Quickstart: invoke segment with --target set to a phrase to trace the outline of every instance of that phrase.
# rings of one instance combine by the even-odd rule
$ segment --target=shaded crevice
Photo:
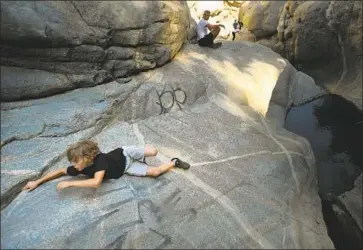
[[[8,190],[1,195],[1,210],[5,209],[18,195],[21,191],[25,184],[29,181],[35,180],[37,179],[39,175],[36,176],[28,178],[17,184],[13,186]]]
[[[27,178],[13,186],[8,190],[1,195],[1,210],[2,210],[8,206],[19,194],[24,186],[28,181],[33,181],[39,178],[40,177],[55,164],[58,162],[60,162],[62,158],[66,155],[66,152],[63,153],[55,157],[48,162],[40,172],[40,173],[31,177]]]
[[[23,136],[12,136],[9,138],[3,141],[1,141],[1,145],[0,148],[4,147],[6,145],[11,143],[12,142],[17,141],[21,141],[26,140],[33,139],[45,132],[46,127],[47,126],[43,124],[42,129],[39,133]]]
[[[327,231],[329,236],[332,240],[336,249],[363,249],[363,233],[354,219],[346,207],[338,198],[334,197],[329,200],[322,199],[322,208],[323,218],[327,227]]]
[[[357,128],[362,121],[363,114],[355,104],[337,95],[327,93],[303,101],[299,106],[294,109],[288,110],[288,114],[285,128],[308,139],[314,152],[316,160],[317,176],[319,192],[319,196],[321,200],[323,218],[329,235],[336,249],[340,250],[351,249],[361,249],[363,245],[362,231],[359,227],[357,222],[341,200],[337,196],[350,190],[354,187],[350,183],[356,179],[361,173],[362,165],[362,157],[359,151],[362,145],[360,139],[363,131],[362,128]],[[340,164],[333,164],[342,157],[341,154],[345,154],[348,158],[346,161],[342,159]]]
[[[84,130],[86,130],[95,126],[102,118],[100,116],[99,118],[95,120],[95,122],[79,129],[74,130],[69,132],[66,132],[61,134],[45,135],[41,135],[45,132],[46,128],[53,127],[55,127],[55,125],[46,125],[48,124],[43,125],[42,131],[38,133],[30,135],[22,136],[13,136],[1,142],[1,144],[0,148],[15,141],[21,141],[33,139],[38,137],[43,138],[47,138],[64,137],[75,134]]]
[[[87,129],[91,128],[96,125],[97,122],[93,124],[84,128],[69,132],[62,134],[45,135],[40,134],[39,137],[42,138],[53,138],[66,137],[70,135],[72,135]]]
[[[336,85],[333,89],[333,92],[337,89],[343,80],[344,80],[347,73],[347,62],[345,50],[344,46],[344,42],[343,41],[340,33],[338,32],[334,32],[333,30],[333,34],[335,34],[337,38],[337,42],[340,48],[341,53],[342,65],[342,73],[339,80],[338,81]]]
[[[1,101],[1,111],[5,111],[16,110],[33,106],[27,101],[23,102],[25,103],[20,103],[23,101],[15,102],[7,102]]]

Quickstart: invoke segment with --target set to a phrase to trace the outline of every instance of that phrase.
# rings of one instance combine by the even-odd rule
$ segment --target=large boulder
[[[362,64],[362,1],[351,1],[347,2],[335,1],[326,2],[322,1],[278,1],[264,2],[244,1],[240,7],[239,18],[254,37],[256,42],[269,47],[287,59],[298,69],[312,76],[319,85],[325,86],[330,92],[342,95],[348,99],[353,101],[362,109],[362,74],[361,70]],[[250,37],[238,36],[236,39],[254,41]]]
[[[42,1],[38,2],[30,1],[3,1],[1,5],[1,99],[5,101],[42,97],[80,87],[92,86],[142,71],[148,70],[162,65],[175,56],[188,36],[191,21],[188,7],[178,1],[173,2],[167,1],[91,1]],[[16,85],[12,80],[15,76],[17,80]]]
[[[326,12],[326,16],[328,21],[328,25],[330,28],[336,35],[340,49],[341,59],[341,74],[338,80],[325,85],[331,92],[339,94],[349,99],[359,106],[362,110],[363,105],[362,100],[362,60],[363,14],[363,5],[362,1],[352,1],[348,2],[332,1]]]
[[[56,96],[27,101],[2,103],[1,154],[2,248],[12,249],[27,248],[275,248],[333,248],[322,218],[320,201],[317,192],[316,174],[313,155],[308,142],[282,128],[286,107],[298,97],[294,92],[293,83],[305,81],[306,77],[295,79],[297,71],[288,62],[266,47],[246,42],[226,42],[220,49],[214,50],[189,44],[169,63],[160,68],[140,74],[127,83],[112,82],[84,89],[73,90]],[[118,180],[105,181],[98,190],[69,188],[58,193],[55,188],[58,179],[42,185],[30,193],[20,190],[25,182],[47,172],[68,165],[64,153],[67,145],[82,138],[91,138],[97,141],[104,152],[123,145],[152,143],[160,150],[157,157],[147,161],[154,166],[173,157],[179,157],[191,163],[189,171],[174,170],[157,178],[145,178],[125,176]],[[281,116],[271,115],[271,108],[280,112]]]
[[[282,11],[283,7],[285,3],[284,1],[244,1],[241,5],[239,13],[239,20],[243,22],[244,27],[253,33],[258,40],[262,38],[271,36],[277,33],[277,28],[279,17]]]

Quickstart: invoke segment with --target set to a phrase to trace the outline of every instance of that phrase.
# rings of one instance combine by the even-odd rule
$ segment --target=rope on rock
[[[320,98],[321,97],[330,94],[328,93],[320,93],[318,94],[317,94],[311,97],[304,99],[299,102],[295,103],[291,103],[288,108],[288,110],[291,108],[299,106],[301,106],[310,102],[315,101],[315,100]]]

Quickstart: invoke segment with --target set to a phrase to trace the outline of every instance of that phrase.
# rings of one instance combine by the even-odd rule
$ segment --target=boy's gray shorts
[[[123,153],[126,158],[125,172],[123,172],[130,175],[141,176],[146,176],[147,170],[147,164],[143,163],[144,157],[144,147],[132,146],[126,146],[121,148],[123,148]]]

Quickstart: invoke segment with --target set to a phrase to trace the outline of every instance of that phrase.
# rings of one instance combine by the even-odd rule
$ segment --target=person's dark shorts
[[[210,33],[206,35],[198,41],[198,45],[203,47],[212,45],[213,43],[213,37],[212,33]]]

